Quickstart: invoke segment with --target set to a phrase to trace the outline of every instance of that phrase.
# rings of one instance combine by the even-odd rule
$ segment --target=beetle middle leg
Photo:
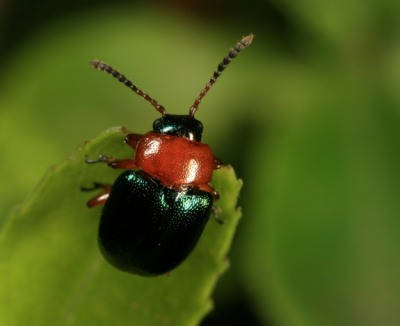
[[[219,200],[220,197],[217,191],[212,187],[208,184],[200,184],[202,185],[198,185],[199,189],[203,190],[204,191],[211,193],[213,197],[213,201],[215,202],[215,201]]]
[[[107,200],[109,196],[112,186],[108,184],[103,184],[95,182],[94,183],[94,187],[91,188],[81,187],[82,192],[83,191],[92,191],[98,189],[103,189],[103,191],[99,194],[92,198],[87,202],[87,206],[90,208],[104,204]]]
[[[206,191],[212,194],[213,196],[213,200],[214,202],[218,200],[219,200],[220,197],[217,191],[212,187],[208,184],[204,184],[198,186],[201,190]],[[221,219],[220,219],[218,215],[221,211],[221,210],[214,205],[212,207],[212,212],[216,221],[220,224],[224,224],[226,222]]]

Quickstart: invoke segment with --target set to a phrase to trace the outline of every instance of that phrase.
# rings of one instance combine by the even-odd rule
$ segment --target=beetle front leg
[[[144,135],[140,134],[128,134],[125,139],[125,143],[129,145],[132,149],[136,150],[136,148],[139,142]]]
[[[120,160],[117,160],[108,164],[108,166],[112,167],[114,169],[126,169],[128,170],[138,168],[138,167],[136,164],[134,159],[124,159]]]
[[[221,169],[220,168],[222,163],[220,159],[214,155],[213,170]]]
[[[136,164],[134,159],[119,159],[102,155],[99,155],[99,159],[97,160],[85,160],[85,162],[90,164],[97,163],[107,163],[107,165],[115,169],[133,169],[138,167]]]

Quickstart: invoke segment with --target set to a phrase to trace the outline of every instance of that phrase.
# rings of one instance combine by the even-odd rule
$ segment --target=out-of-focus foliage
[[[184,114],[212,74],[217,64],[240,37],[252,32],[256,35],[252,45],[235,59],[202,102],[197,116],[205,125],[204,142],[209,143],[224,163],[231,163],[244,181],[240,204],[243,208],[243,218],[231,255],[231,270],[215,293],[216,307],[228,311],[240,298],[263,325],[398,325],[400,321],[400,257],[400,91],[400,4],[390,1],[286,1],[281,2],[246,2],[247,9],[221,1],[196,15],[186,7],[175,11],[153,2],[153,7],[111,5],[74,12],[47,23],[14,49],[0,77],[0,155],[2,159],[1,216],[32,190],[49,165],[60,161],[78,144],[110,126],[122,125],[139,133],[148,131],[157,114],[152,107],[110,77],[93,70],[87,63],[92,59],[100,59],[114,66],[165,107],[169,113]],[[280,34],[265,22],[271,17],[271,9],[279,22]]]

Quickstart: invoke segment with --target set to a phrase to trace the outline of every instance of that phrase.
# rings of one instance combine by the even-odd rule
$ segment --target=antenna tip
[[[91,66],[95,68],[97,68],[100,63],[100,61],[96,60],[92,60],[90,63]]]
[[[250,45],[253,39],[254,35],[252,34],[250,34],[250,35],[243,38],[240,42],[242,44],[244,45],[242,46],[246,46]]]

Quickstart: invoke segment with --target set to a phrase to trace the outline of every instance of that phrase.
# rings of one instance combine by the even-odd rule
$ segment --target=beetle
[[[212,178],[213,171],[220,168],[221,162],[213,153],[208,145],[201,143],[203,125],[194,116],[202,99],[206,94],[229,63],[246,47],[252,42],[253,34],[239,41],[218,66],[209,82],[190,108],[188,115],[177,115],[167,114],[165,108],[140,90],[122,74],[103,62],[96,60],[91,62],[92,66],[113,76],[140,96],[149,101],[162,116],[153,122],[153,130],[143,135],[131,133],[126,136],[125,141],[135,152],[134,158],[118,159],[101,155],[98,160],[86,160],[87,164],[102,162],[115,169],[125,169],[112,186],[95,183],[94,188],[103,188],[102,192],[90,200],[87,205],[91,208],[104,203],[98,233],[98,241],[101,253],[110,264],[123,271],[144,276],[155,276],[168,273],[186,259],[198,242],[213,209],[213,202],[219,199],[217,191],[209,185]]]

